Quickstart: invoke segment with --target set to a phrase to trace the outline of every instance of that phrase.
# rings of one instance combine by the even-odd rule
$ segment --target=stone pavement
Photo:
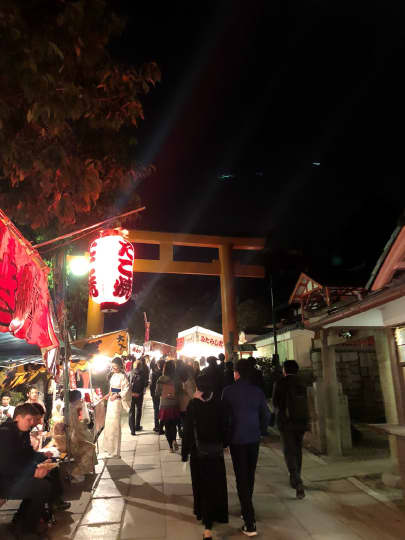
[[[67,489],[66,498],[73,503],[70,511],[58,514],[58,522],[49,532],[50,540],[198,540],[202,539],[202,525],[195,520],[192,511],[192,495],[189,468],[182,463],[179,454],[171,454],[164,436],[159,437],[151,431],[153,414],[151,401],[147,393],[142,423],[145,431],[135,437],[131,436],[126,424],[127,416],[123,417],[123,439],[121,459],[108,459],[100,454],[96,478],[83,485],[74,485]],[[280,540],[383,540],[405,538],[405,514],[379,501],[354,482],[349,480],[341,464],[327,464],[323,459],[306,452],[304,456],[304,476],[308,494],[304,500],[296,500],[295,493],[289,486],[278,439],[274,438],[261,448],[256,477],[254,500],[257,517],[257,527],[261,538]],[[230,524],[214,526],[214,539],[235,539],[244,537],[238,530],[241,525],[240,511],[230,457],[226,455],[228,480]],[[10,501],[0,512],[0,540],[10,539],[3,523],[10,521],[16,502]]]

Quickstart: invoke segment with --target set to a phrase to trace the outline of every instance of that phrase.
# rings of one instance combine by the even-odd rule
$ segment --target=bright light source
[[[78,276],[82,276],[88,273],[89,269],[89,261],[88,257],[84,256],[69,256],[69,270],[73,275]]]
[[[109,369],[111,365],[111,361],[109,357],[108,356],[100,355],[95,355],[92,360],[91,365],[93,373],[100,373]]]

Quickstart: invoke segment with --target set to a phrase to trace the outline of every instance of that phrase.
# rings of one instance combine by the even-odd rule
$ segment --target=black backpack
[[[307,393],[305,385],[298,381],[291,384],[287,384],[285,417],[288,422],[300,425],[307,427],[310,419],[308,405]]]

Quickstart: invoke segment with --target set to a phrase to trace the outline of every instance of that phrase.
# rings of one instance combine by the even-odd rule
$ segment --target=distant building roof
[[[367,289],[374,291],[382,288],[390,283],[396,273],[405,271],[405,226],[397,226],[393,232],[377,262],[373,270],[369,280],[366,286]]]

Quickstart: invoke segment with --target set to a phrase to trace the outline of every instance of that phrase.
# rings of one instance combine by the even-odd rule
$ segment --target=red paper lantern
[[[103,312],[113,312],[117,311],[119,306],[129,300],[131,296],[133,276],[134,248],[132,244],[123,238],[118,230],[107,230],[101,232],[100,237],[95,240],[90,246],[89,293],[95,303],[99,303]]]

